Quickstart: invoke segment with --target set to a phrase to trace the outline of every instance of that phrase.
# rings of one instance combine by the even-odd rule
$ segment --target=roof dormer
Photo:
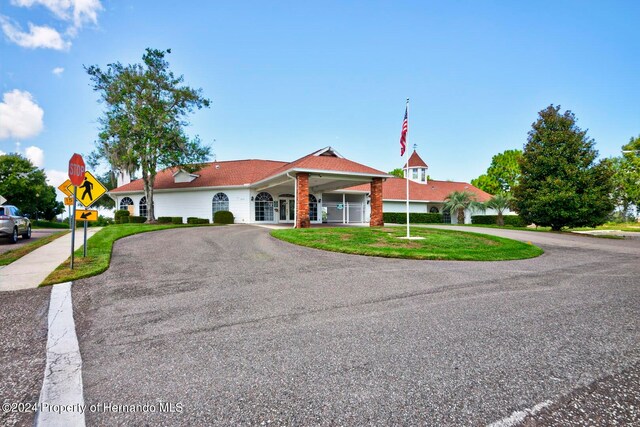
[[[408,161],[404,166],[403,170],[405,175],[410,180],[418,183],[425,184],[428,182],[427,176],[427,172],[428,166],[422,159],[418,154],[415,148]]]
[[[191,182],[200,176],[198,175],[189,173],[181,169],[178,170],[178,171],[173,174],[174,182],[176,183],[180,183]]]

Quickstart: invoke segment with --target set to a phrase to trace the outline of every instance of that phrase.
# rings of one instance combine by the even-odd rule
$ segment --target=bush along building
[[[405,213],[406,180],[345,158],[330,146],[291,162],[252,159],[205,163],[199,171],[189,173],[180,169],[165,169],[156,176],[154,188],[155,211],[158,218],[192,218],[214,220],[217,211],[231,211],[234,223],[262,224],[288,224],[301,228],[323,223],[381,225],[385,222],[396,222],[392,214]],[[447,196],[454,191],[469,191],[475,194],[477,201],[484,202],[492,196],[467,183],[428,180],[426,164],[414,150],[405,169],[410,181],[410,211],[414,214],[428,214],[429,222],[456,222],[456,218],[441,211]],[[117,209],[129,211],[132,216],[147,217],[147,206],[142,180],[128,181],[125,176],[119,186],[108,193],[116,203]]]

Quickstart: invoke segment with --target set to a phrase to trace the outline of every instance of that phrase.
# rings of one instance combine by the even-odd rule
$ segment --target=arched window
[[[212,213],[214,216],[217,211],[229,211],[229,200],[228,196],[224,193],[218,193],[213,196],[212,203]]]
[[[429,211],[431,213],[439,213],[439,209],[438,208],[434,206],[435,207],[431,207]]]
[[[128,210],[127,206],[134,205],[134,203],[132,199],[128,197],[124,197],[120,202],[120,210]]]
[[[147,203],[146,196],[140,199],[139,206],[139,215],[142,217],[147,217],[148,215]]]
[[[317,200],[315,196],[311,194],[309,194],[309,217],[310,221],[317,221],[318,219],[318,204]]]
[[[255,198],[255,221],[274,221],[274,217],[273,200],[272,196],[267,192],[260,192]]]

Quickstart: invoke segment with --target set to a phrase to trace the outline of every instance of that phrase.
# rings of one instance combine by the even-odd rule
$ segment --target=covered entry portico
[[[343,158],[332,149],[328,148],[296,161],[267,178],[252,184],[252,198],[255,222],[292,224],[297,228],[306,228],[314,224],[320,224],[324,221],[335,223],[362,223],[368,219],[371,226],[383,226],[382,211],[382,182],[390,175]],[[339,190],[368,183],[370,191],[343,192]]]

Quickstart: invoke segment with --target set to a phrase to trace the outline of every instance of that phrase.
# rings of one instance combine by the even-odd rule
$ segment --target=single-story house
[[[209,162],[193,174],[180,169],[164,169],[156,175],[154,189],[155,217],[173,216],[207,218],[212,221],[215,211],[227,210],[232,212],[236,223],[290,224],[301,227],[324,223],[368,223],[373,226],[383,225],[382,212],[405,212],[406,181],[365,165],[346,159],[330,146],[291,162],[253,159]],[[427,166],[414,150],[407,169],[410,179],[410,212],[441,212],[445,197],[453,191],[467,190],[475,193],[479,201],[488,200],[491,196],[467,183],[427,180]],[[147,206],[142,179],[128,182],[127,176],[121,175],[118,187],[108,193],[115,200],[117,209],[129,209],[134,215],[147,216]],[[456,222],[456,218],[446,215],[444,220]]]

